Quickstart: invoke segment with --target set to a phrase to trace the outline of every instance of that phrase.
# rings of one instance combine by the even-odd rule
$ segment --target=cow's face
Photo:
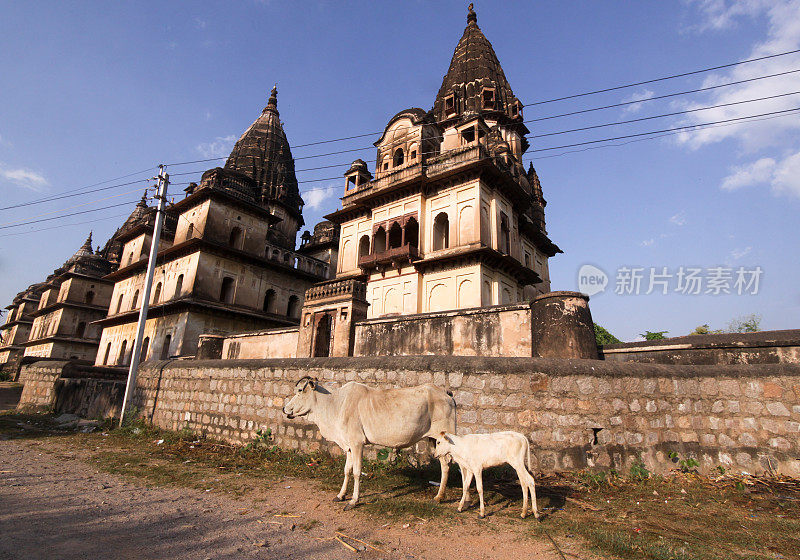
[[[442,432],[435,438],[436,444],[434,454],[435,458],[440,458],[450,454],[452,450],[453,445],[453,441],[446,432]]]
[[[306,376],[300,379],[297,383],[293,394],[283,408],[284,414],[290,419],[301,416],[307,415],[312,409],[316,400],[315,390],[317,386],[317,379]]]

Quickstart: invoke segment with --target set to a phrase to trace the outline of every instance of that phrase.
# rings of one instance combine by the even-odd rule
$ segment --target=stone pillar
[[[540,295],[532,303],[532,344],[534,357],[580,358],[589,359],[598,359],[598,354],[592,317],[588,306],[589,296],[580,292],[556,291]]]
[[[366,284],[360,280],[348,279],[346,280],[334,280],[318,284],[306,291],[301,317],[301,323],[298,336],[297,357],[314,357],[317,346],[320,342],[316,340],[319,322],[327,315],[331,318],[331,335],[328,356],[353,356],[356,322],[366,319],[368,304],[366,300]]]

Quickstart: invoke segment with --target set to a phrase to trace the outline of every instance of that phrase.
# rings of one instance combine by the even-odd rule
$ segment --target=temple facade
[[[364,160],[356,160],[346,173],[341,209],[325,217],[341,227],[337,279],[356,278],[365,281],[369,318],[460,309],[523,302],[550,291],[548,259],[561,251],[547,236],[544,218],[545,201],[535,169],[523,167],[522,158],[529,145],[521,101],[515,96],[492,47],[477,25],[477,15],[470,9],[467,25],[430,111],[417,108],[402,110],[389,120],[382,135],[376,142],[376,164],[371,172]]]
[[[329,276],[329,262],[295,250],[295,241],[299,228],[303,225],[302,206],[290,148],[280,121],[277,106],[277,90],[273,89],[267,105],[261,114],[236,143],[225,165],[205,172],[199,184],[190,184],[186,197],[169,208],[158,252],[148,317],[142,342],[142,360],[194,355],[200,333],[225,334],[298,324],[305,290]],[[96,323],[103,329],[96,361],[96,365],[127,365],[131,359],[153,230],[152,213],[118,238],[123,244],[121,266],[105,278],[114,283],[108,316]]]

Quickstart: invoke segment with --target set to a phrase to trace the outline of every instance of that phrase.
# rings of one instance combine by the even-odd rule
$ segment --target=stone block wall
[[[65,370],[69,370],[73,367],[69,361],[39,361],[22,367],[18,380],[23,386],[23,390],[18,408],[51,409],[55,403],[56,395],[55,388],[56,382]]]
[[[224,338],[221,350],[221,357],[227,359],[246,359],[281,358],[294,357],[297,351],[299,327],[295,326],[247,333],[230,335]]]
[[[164,429],[188,429],[236,444],[254,439],[256,430],[270,428],[280,446],[307,451],[336,448],[320,438],[317,428],[301,419],[287,420],[282,413],[282,405],[299,378],[309,374],[332,387],[354,380],[383,388],[431,383],[452,391],[458,405],[458,433],[518,430],[531,440],[535,468],[545,471],[590,467],[625,469],[639,457],[655,472],[674,468],[668,454],[697,458],[705,471],[720,465],[737,471],[760,472],[769,469],[800,477],[800,366],[784,364],[737,366],[673,366],[560,359],[429,356],[423,357],[379,357],[173,362],[148,363],[140,370],[134,402],[143,416]]]
[[[787,330],[763,331],[751,333],[731,333],[683,336],[651,341],[644,341],[607,345],[602,348],[604,359],[610,361],[624,361],[650,363],[696,365],[795,363],[800,363],[800,329]]]

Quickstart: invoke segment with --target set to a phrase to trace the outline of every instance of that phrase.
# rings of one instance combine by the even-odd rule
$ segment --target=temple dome
[[[300,219],[303,202],[299,192],[294,163],[289,144],[279,117],[277,106],[277,88],[273,87],[267,105],[260,115],[238,140],[226,162],[224,168],[229,171],[234,171],[252,179],[260,193],[260,203],[279,202],[292,214]]]
[[[435,120],[440,123],[456,120],[469,113],[488,115],[500,120],[521,122],[521,105],[514,94],[491,44],[477,25],[477,16],[470,5],[467,25],[463,35],[455,49],[449,68],[434,102],[433,112]]]

